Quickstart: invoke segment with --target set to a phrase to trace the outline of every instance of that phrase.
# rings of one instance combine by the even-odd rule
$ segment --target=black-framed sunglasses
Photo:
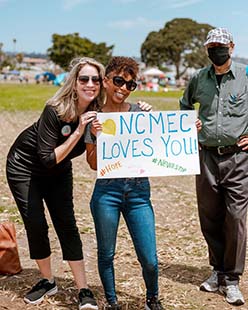
[[[77,80],[78,80],[80,84],[87,84],[91,79],[92,83],[97,85],[100,84],[101,80],[102,81],[101,77],[96,75],[97,76],[89,76],[85,75],[82,75],[78,76]]]
[[[133,80],[126,81],[123,77],[119,76],[115,76],[111,79],[113,80],[113,84],[118,87],[122,87],[125,83],[126,85],[127,90],[132,91],[134,91],[136,89],[137,85],[137,83]]]

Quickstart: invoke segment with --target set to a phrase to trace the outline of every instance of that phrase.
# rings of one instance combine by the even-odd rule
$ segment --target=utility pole
[[[13,41],[14,49],[15,50],[13,51],[15,56],[16,52],[16,43],[17,41],[14,37]]]

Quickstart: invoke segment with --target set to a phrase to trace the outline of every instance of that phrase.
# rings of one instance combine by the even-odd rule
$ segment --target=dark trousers
[[[246,238],[247,234],[246,227],[246,221],[248,201],[248,153],[244,152],[240,152],[221,156],[211,151],[202,149],[200,152],[201,174],[196,176],[196,185],[199,215],[202,232],[208,245],[210,265],[216,270],[220,271],[219,280],[222,285],[236,284],[239,280],[239,276],[243,273],[245,264],[246,244]]]
[[[44,202],[45,202],[62,248],[63,259],[75,261],[83,259],[82,244],[76,223],[73,207],[73,195],[72,172],[57,176],[46,177],[24,176],[21,178],[9,173],[7,168],[7,177],[10,189],[14,197],[25,226],[29,245],[30,255],[31,259],[42,259],[50,256],[51,252],[48,231],[48,225],[45,214]]]

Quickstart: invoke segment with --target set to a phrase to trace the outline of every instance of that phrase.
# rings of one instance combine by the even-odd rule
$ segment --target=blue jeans
[[[109,303],[115,302],[117,300],[115,288],[115,282],[113,261],[115,253],[117,233],[121,212],[123,215],[133,242],[138,259],[142,267],[142,271],[147,291],[146,295],[148,298],[158,294],[158,263],[156,249],[155,222],[154,215],[150,199],[150,187],[148,178],[124,178],[120,179],[98,179],[96,182],[90,206],[95,225],[98,249],[98,267],[100,276],[104,289],[106,298]]]

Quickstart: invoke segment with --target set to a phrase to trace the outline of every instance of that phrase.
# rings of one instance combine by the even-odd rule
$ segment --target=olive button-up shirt
[[[236,144],[240,137],[248,134],[248,78],[246,74],[246,67],[245,65],[232,62],[231,67],[229,72],[223,75],[220,85],[219,87],[218,85],[213,66],[209,66],[197,71],[190,81],[184,92],[183,96],[180,100],[180,110],[193,110],[195,107],[195,103],[199,103],[199,118],[202,122],[202,128],[198,135],[200,143],[207,146],[226,146]]]

